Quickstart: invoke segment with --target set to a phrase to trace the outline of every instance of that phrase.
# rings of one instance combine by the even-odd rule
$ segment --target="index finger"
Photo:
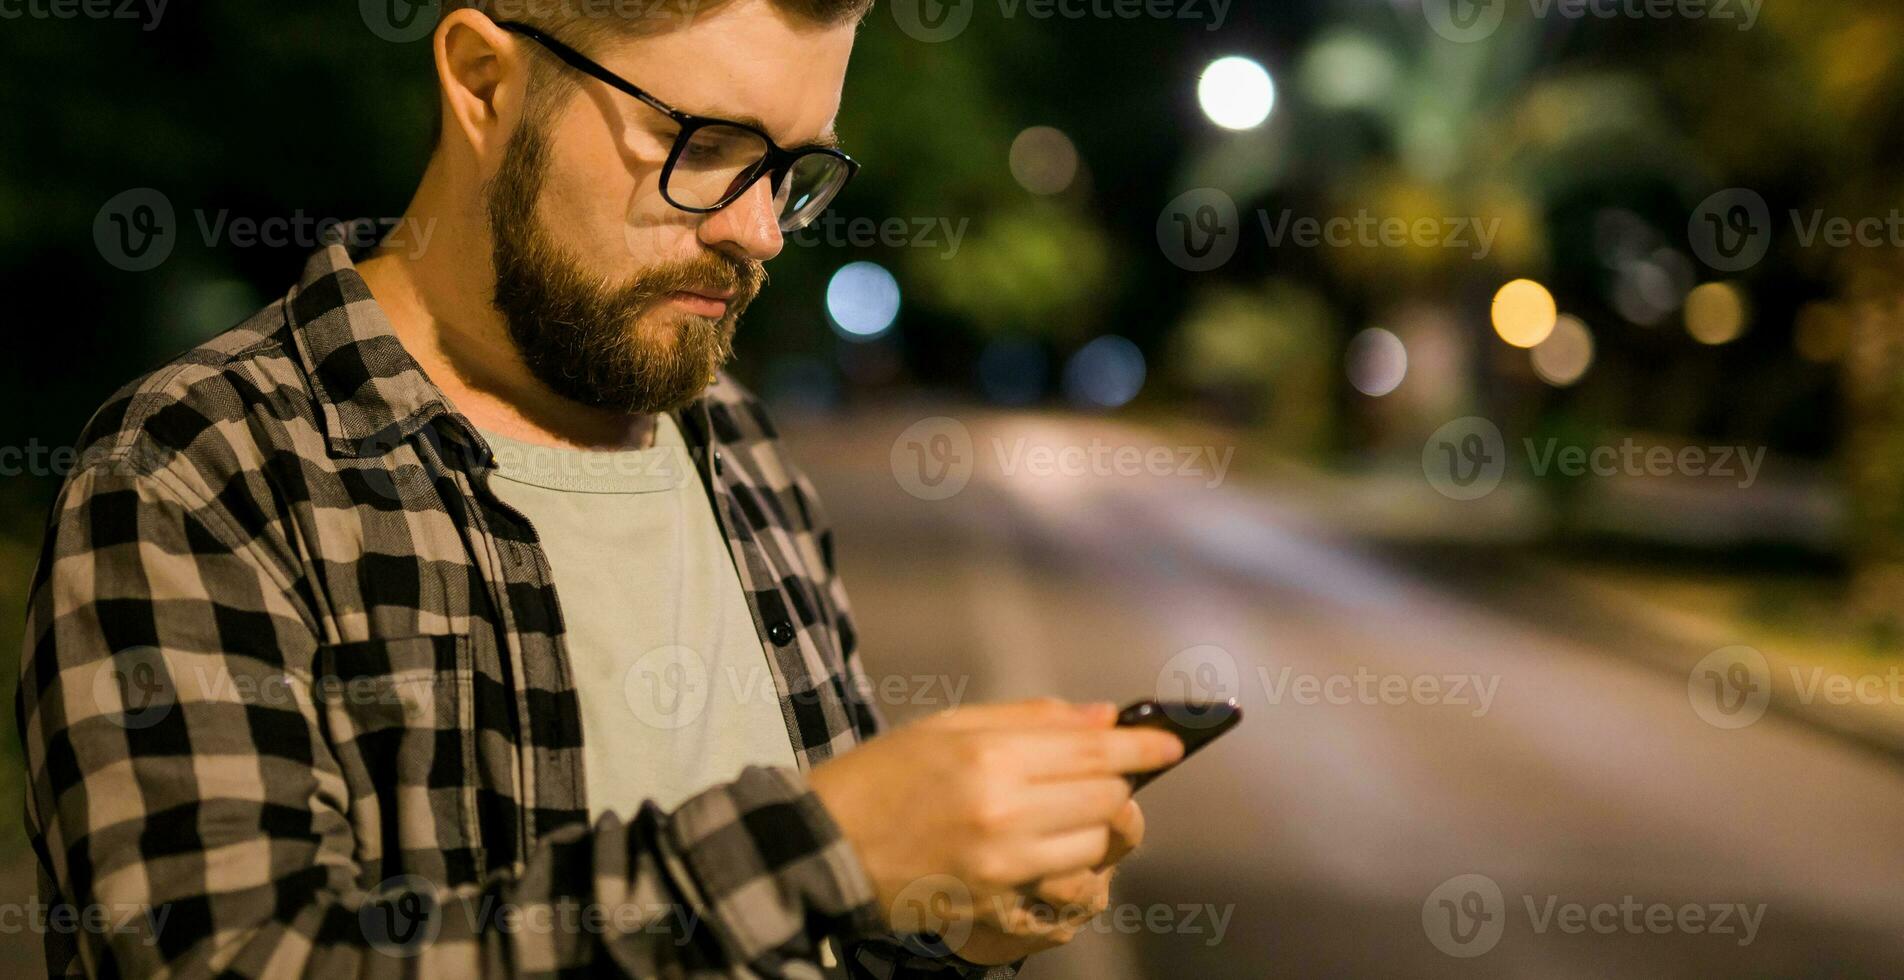
[[[933,720],[937,725],[958,730],[1048,728],[1107,727],[1115,720],[1116,706],[1105,704],[1075,704],[1059,699],[1046,697],[1007,703],[979,704],[947,711]]]
[[[1168,732],[1145,728],[1115,728],[1025,734],[1021,741],[1026,774],[1035,780],[1049,781],[1146,772],[1169,766],[1183,758],[1184,746],[1178,737]]]

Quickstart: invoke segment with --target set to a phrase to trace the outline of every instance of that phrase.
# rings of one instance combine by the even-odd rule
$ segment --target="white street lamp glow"
[[[1212,62],[1203,72],[1198,87],[1199,102],[1207,117],[1219,126],[1234,130],[1252,129],[1262,124],[1273,110],[1276,96],[1275,84],[1267,70],[1255,60],[1240,56],[1228,56]]]
[[[900,289],[894,276],[879,264],[869,261],[856,261],[841,267],[830,280],[826,292],[826,308],[832,323],[847,339],[864,340],[878,336],[890,328],[898,315],[901,303]]]

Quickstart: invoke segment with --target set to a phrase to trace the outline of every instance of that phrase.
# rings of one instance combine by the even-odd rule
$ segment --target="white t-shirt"
[[[628,819],[649,798],[668,811],[702,789],[733,779],[746,765],[795,766],[791,740],[769,664],[724,538],[678,428],[669,416],[660,415],[653,448],[617,453],[536,446],[484,432],[498,459],[492,490],[531,522],[550,562],[581,712],[586,786],[592,819],[610,810]]]

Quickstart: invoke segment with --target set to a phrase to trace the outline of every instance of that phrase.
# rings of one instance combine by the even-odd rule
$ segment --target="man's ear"
[[[461,8],[448,15],[433,34],[432,44],[439,85],[444,140],[452,140],[459,134],[485,171],[498,159],[525,108],[529,71],[527,47],[474,8]]]

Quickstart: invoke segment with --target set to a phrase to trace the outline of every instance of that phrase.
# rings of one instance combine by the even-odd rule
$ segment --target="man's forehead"
[[[602,51],[603,64],[681,113],[736,122],[764,132],[782,146],[837,146],[836,120],[846,64],[854,33],[853,28],[791,30],[776,18],[745,15],[738,9],[734,15],[707,20],[685,29],[623,39]]]

